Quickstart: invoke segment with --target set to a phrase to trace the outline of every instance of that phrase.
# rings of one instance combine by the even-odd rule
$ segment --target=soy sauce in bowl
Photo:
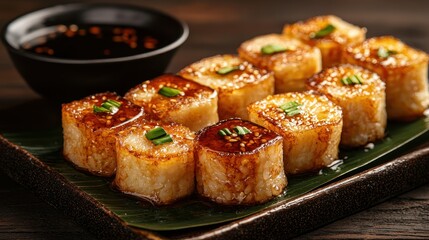
[[[56,5],[26,13],[5,24],[1,30],[1,39],[18,71],[31,88],[43,96],[56,102],[62,103],[82,98],[96,93],[109,91],[123,94],[133,87],[142,82],[160,75],[164,73],[175,53],[188,37],[189,30],[186,24],[180,20],[170,15],[157,10],[135,5],[102,3],[74,3]]]
[[[63,25],[53,26],[41,29],[26,38],[20,46],[22,50],[50,57],[66,59],[72,59],[87,60],[92,59],[115,58],[129,56],[149,52],[166,46],[168,43],[164,41],[162,36],[146,29],[126,26],[108,25],[78,25],[72,24],[67,26]]]

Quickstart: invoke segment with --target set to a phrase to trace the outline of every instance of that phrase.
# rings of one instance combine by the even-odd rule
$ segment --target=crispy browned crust
[[[239,56],[257,66],[268,70],[273,71],[275,79],[275,92],[278,93],[301,91],[305,91],[305,80],[321,70],[322,66],[321,54],[319,49],[308,45],[295,38],[278,34],[269,34],[267,35],[258,36],[242,43],[238,49]],[[260,50],[265,46],[270,44],[285,47],[287,51],[270,54],[265,54]]]
[[[235,117],[247,119],[247,112],[246,107],[252,103],[274,93],[274,77],[272,72],[257,67],[235,55],[226,54],[205,58],[186,67],[179,72],[179,75],[215,89],[218,93],[219,100],[218,109],[219,118],[224,119]],[[225,67],[238,67],[238,69],[226,74],[220,74],[216,72]]]
[[[297,38],[312,46],[316,46],[321,50],[323,67],[324,68],[333,66],[341,62],[342,51],[346,47],[350,45],[363,42],[365,40],[366,28],[361,28],[348,23],[337,17],[332,15],[328,15],[324,16],[319,16],[313,17],[304,21],[300,21],[292,24],[286,24],[283,29],[283,33],[284,35]],[[311,36],[328,25],[331,24],[336,28],[333,32],[321,38],[312,38]]]
[[[393,36],[383,36],[371,38],[360,44],[349,46],[343,54],[342,62],[349,63],[361,66],[377,73],[386,84],[386,106],[389,119],[407,121],[412,120],[423,115],[424,110],[429,106],[429,97],[427,79],[428,64],[429,58],[427,54],[421,51],[412,48]],[[386,57],[382,57],[378,56],[378,50],[381,48],[396,52]]]
[[[250,120],[280,134],[284,138],[283,145],[284,163],[286,173],[293,174],[309,172],[315,171],[329,164],[338,157],[338,147],[340,140],[342,124],[342,112],[341,108],[332,102],[326,96],[317,95],[307,92],[302,93],[287,93],[270,96],[249,106],[248,108]],[[279,106],[291,101],[297,101],[300,105],[301,113],[293,116],[287,116]]]
[[[314,90],[326,96],[332,101],[341,107],[343,112],[343,127],[341,141],[341,146],[352,147],[363,146],[370,142],[383,138],[386,125],[385,94],[385,84],[376,73],[370,71],[358,66],[348,64],[345,64],[334,67],[325,69],[308,80],[307,85],[308,89]],[[349,77],[354,75],[359,76],[362,82],[361,84],[348,85],[342,84],[342,79]]]
[[[62,105],[62,122],[64,137],[64,157],[79,168],[97,175],[106,176],[111,176],[115,173],[116,167],[116,159],[114,147],[115,143],[115,134],[136,120],[144,117],[143,109],[140,107],[119,96],[114,93],[107,92],[97,94]],[[115,114],[105,113],[94,113],[93,106],[99,106],[107,99],[115,100],[121,103],[119,109]]]
[[[193,145],[194,133],[187,127],[174,123],[162,123],[150,120],[151,121],[140,121],[135,123],[131,126],[119,132],[116,143],[117,161],[118,165],[114,183],[117,189],[127,194],[140,198],[152,201],[155,205],[163,205],[172,203],[191,194],[194,190],[194,171],[195,167],[193,151]],[[145,137],[146,133],[157,126],[162,128],[173,138],[172,142],[156,145]]]
[[[279,135],[274,132],[248,121],[244,121],[240,119],[228,119],[203,129],[197,134],[195,149],[197,189],[199,194],[211,200],[221,204],[232,205],[244,204],[249,205],[265,202],[282,193],[283,190],[287,183],[283,168],[282,139]],[[235,134],[233,128],[239,126],[248,128],[251,132],[243,136]],[[227,127],[233,134],[229,136],[219,136],[218,131]]]
[[[144,108],[146,113],[154,118],[169,122],[177,122],[186,126],[195,131],[200,129],[205,126],[212,124],[218,121],[217,108],[217,103],[218,97],[216,91],[208,87],[193,81],[185,79],[177,75],[166,74],[149,81],[144,82],[131,89],[125,94],[125,98],[134,103]],[[180,90],[182,94],[172,97],[166,97],[158,93],[159,89],[165,86]]]

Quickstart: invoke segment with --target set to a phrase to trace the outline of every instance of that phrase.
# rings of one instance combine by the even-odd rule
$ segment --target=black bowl
[[[64,101],[80,98],[97,92],[112,91],[122,94],[132,87],[145,80],[153,78],[163,73],[177,49],[187,39],[189,32],[187,25],[179,20],[156,10],[134,6],[118,4],[68,4],[54,6],[34,11],[17,17],[4,26],[2,30],[2,40],[16,68],[32,89],[49,99]],[[117,25],[148,29],[156,33],[168,42],[164,47],[145,53],[115,58],[104,58],[84,60],[68,59],[45,56],[23,50],[20,45],[28,38],[29,34],[34,34],[38,30],[52,26],[76,24],[95,25],[100,24]]]

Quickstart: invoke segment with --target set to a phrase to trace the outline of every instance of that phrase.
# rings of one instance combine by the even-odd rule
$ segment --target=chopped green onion
[[[165,136],[158,138],[152,140],[152,144],[153,143],[156,145],[158,145],[169,142],[172,142],[173,140],[170,135],[165,135]]]
[[[238,135],[244,135],[252,132],[248,129],[248,128],[240,126],[236,126],[234,129]]]
[[[219,130],[218,134],[222,136],[228,136],[232,134],[230,130],[228,128],[224,128],[220,130]]]
[[[161,87],[163,88],[159,89],[158,93],[166,97],[174,97],[182,93],[183,92],[178,89],[167,87]]]
[[[397,54],[398,52],[394,50],[389,50],[383,47],[380,47],[377,52],[377,55],[381,58],[386,58],[390,56],[391,55]]]
[[[351,75],[353,76],[344,77],[341,81],[344,85],[348,85],[363,84],[363,81],[361,77],[357,75]]]
[[[288,50],[286,47],[278,45],[270,44],[268,45],[266,45],[261,48],[261,52],[266,55],[270,55],[276,53],[284,52]]]
[[[310,34],[310,38],[311,38],[315,39],[324,37],[328,35],[333,32],[336,28],[334,25],[330,24],[329,24],[317,32],[313,33]]]
[[[292,102],[288,102],[280,106],[281,109],[285,112],[287,116],[293,116],[301,113],[301,109],[298,107],[302,105],[295,101],[290,101]]]
[[[289,102],[288,102],[280,106],[280,107],[282,110],[296,108],[301,105],[297,102],[295,101],[291,101]]]
[[[153,144],[158,145],[169,142],[172,142],[173,140],[171,137],[171,135],[167,134],[167,132],[161,127],[158,126],[154,128],[146,133],[145,136],[148,140],[151,140]]]
[[[110,110],[103,107],[101,107],[94,105],[93,108],[93,112],[95,113],[110,112]]]
[[[166,135],[167,135],[167,134],[163,128],[158,126],[153,129],[147,132],[145,135],[148,140],[151,140],[162,137]]]
[[[356,75],[352,75],[350,78],[352,83],[357,84],[362,84],[362,80],[360,76]]]
[[[106,101],[107,102],[102,103],[102,105],[101,106],[106,109],[108,109],[110,113],[114,114],[115,113],[119,110],[119,108]]]
[[[101,104],[101,106],[98,106],[94,105],[93,108],[93,112],[95,113],[99,113],[103,112],[104,113],[108,113],[115,114],[119,109],[122,103],[111,99],[108,99]]]
[[[295,109],[287,111],[286,110],[286,114],[289,116],[293,116],[301,113],[301,110],[299,109]]]
[[[221,75],[225,75],[234,71],[238,70],[239,68],[239,66],[228,66],[221,68],[216,71],[217,74]]]
[[[110,99],[109,98],[106,102],[118,108],[121,106],[121,102],[120,102]]]

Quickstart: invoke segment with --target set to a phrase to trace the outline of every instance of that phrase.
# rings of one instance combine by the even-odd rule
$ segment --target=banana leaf
[[[412,144],[408,144],[429,130],[429,118],[425,117],[410,123],[389,123],[386,137],[382,140],[369,145],[365,148],[350,150],[340,150],[340,158],[330,166],[312,175],[298,176],[288,178],[289,183],[286,190],[281,195],[266,203],[252,206],[221,206],[200,198],[196,194],[169,206],[155,206],[148,202],[123,195],[112,188],[110,179],[90,175],[77,170],[62,157],[62,132],[61,127],[39,131],[11,132],[3,131],[2,135],[12,142],[28,151],[41,160],[47,165],[61,174],[69,181],[109,209],[130,226],[151,230],[162,231],[176,230],[227,222],[245,217],[274,206],[280,205],[340,178],[363,170],[367,167],[387,160],[386,155],[405,151]],[[423,138],[428,138],[426,133]]]

